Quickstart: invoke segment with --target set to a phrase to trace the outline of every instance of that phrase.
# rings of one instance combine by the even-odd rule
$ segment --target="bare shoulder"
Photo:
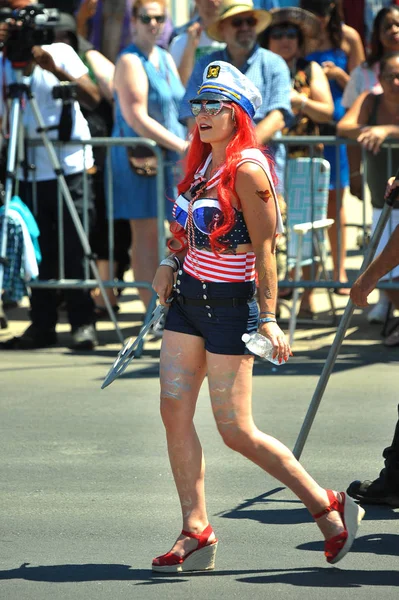
[[[365,108],[365,109],[369,109],[374,106],[375,98],[377,96],[368,90],[366,90],[359,95],[358,100],[359,104]]]
[[[132,53],[126,53],[121,55],[116,64],[116,68],[121,68],[125,69],[133,67],[140,66],[142,69],[142,64],[140,59],[136,54]]]
[[[145,71],[140,59],[137,55],[130,53],[126,53],[121,56],[116,63],[115,72],[115,85],[125,85],[127,80],[129,81],[129,86],[133,85],[140,80],[140,85]]]
[[[361,38],[359,34],[354,28],[349,26],[345,24],[344,23],[342,27],[343,35],[343,40],[352,45],[356,43],[362,43]]]
[[[126,53],[121,56],[118,60],[116,64],[115,70],[116,76],[122,78],[130,75],[141,76],[145,71],[141,61],[139,57],[132,53]]]
[[[261,213],[267,212],[271,206],[267,207],[268,200],[273,197],[272,187],[269,179],[265,171],[261,165],[248,161],[239,166],[236,178],[235,189],[244,213],[255,210]]]
[[[266,185],[265,184],[269,185],[269,181],[265,172],[263,168],[258,164],[252,161],[245,161],[237,168],[236,183],[238,185],[253,186],[257,186],[260,184]]]
[[[310,66],[311,70],[312,80],[317,77],[324,76],[325,76],[324,72],[320,64],[315,61],[311,61]]]

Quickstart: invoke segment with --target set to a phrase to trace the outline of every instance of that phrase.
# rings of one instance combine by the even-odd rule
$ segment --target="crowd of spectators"
[[[44,6],[62,10],[54,44],[34,49],[28,76],[43,96],[51,124],[59,117],[60,105],[50,99],[50,88],[61,80],[77,82],[80,92],[75,110],[80,124],[75,138],[92,137],[148,137],[161,148],[165,162],[165,211],[170,218],[176,173],[172,167],[184,156],[193,122],[188,102],[196,93],[205,68],[213,59],[230,62],[248,76],[261,92],[263,101],[254,118],[258,141],[265,146],[275,165],[280,206],[285,211],[284,180],[286,161],[309,155],[309,147],[286,148],[278,140],[284,135],[337,134],[357,139],[367,150],[371,165],[386,164],[386,153],[379,150],[385,137],[398,137],[396,125],[399,87],[399,51],[399,0],[357,0],[355,9],[353,0],[192,0],[190,20],[186,26],[174,27],[166,0],[44,0]],[[136,280],[151,282],[157,263],[157,217],[156,162],[144,147],[114,146],[111,151],[112,181],[106,179],[105,150],[95,149],[93,163],[85,159],[84,168],[89,170],[93,213],[90,239],[103,279],[121,278],[130,258]],[[360,152],[355,146],[348,156],[346,145],[339,146],[339,159],[335,147],[327,145],[318,149],[331,164],[328,213],[336,222],[329,232],[335,279],[343,285],[336,292],[347,295],[344,193],[350,184],[353,193],[362,198]],[[43,347],[55,342],[56,310],[54,292],[39,290],[32,292],[32,325],[22,338],[13,338],[7,348]],[[97,290],[91,293],[82,292],[79,298],[67,292],[68,312],[76,347],[94,347],[97,343],[93,322],[106,314],[103,299]],[[107,192],[112,188],[114,205],[115,271],[110,274],[108,260]],[[367,168],[375,221],[383,194],[377,169]],[[71,191],[75,189],[73,177],[80,177],[84,163],[75,164],[66,149],[64,158]],[[318,310],[310,289],[302,295],[301,311],[312,318]],[[56,277],[54,262],[44,260],[39,277]],[[12,0],[0,3],[15,9],[35,3],[24,0]],[[54,184],[56,177],[45,173],[40,179],[43,187]],[[21,196],[29,205],[29,181],[20,187]],[[50,230],[55,223],[44,221],[39,209],[39,227]],[[116,292],[108,289],[110,303],[118,310]],[[81,265],[75,263],[69,276],[81,277]],[[139,296],[148,307],[150,292],[142,288]],[[45,314],[39,307],[50,304],[53,308]],[[3,58],[2,71],[12,76]],[[79,208],[79,189],[73,198]],[[51,246],[44,251],[54,257]],[[39,189],[38,203],[44,203]]]

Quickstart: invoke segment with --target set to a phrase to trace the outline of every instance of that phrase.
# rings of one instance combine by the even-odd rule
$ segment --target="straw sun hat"
[[[220,7],[218,15],[214,23],[213,22],[207,30],[207,35],[213,39],[222,42],[224,41],[222,34],[219,28],[221,22],[230,17],[237,16],[242,13],[251,12],[257,20],[257,24],[255,28],[257,34],[264,30],[271,22],[271,15],[267,10],[255,9],[252,0],[243,0],[239,1],[235,0],[223,0]]]

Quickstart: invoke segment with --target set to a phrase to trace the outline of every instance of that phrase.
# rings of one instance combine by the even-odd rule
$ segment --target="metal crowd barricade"
[[[356,141],[334,136],[283,136],[274,139],[274,143],[281,143],[288,147],[293,146],[302,146],[309,147],[309,158],[315,158],[321,154],[316,154],[315,149],[316,145],[322,144],[335,146],[336,150],[336,161],[339,166],[339,146],[344,145],[348,146],[359,145]],[[342,287],[350,287],[354,281],[344,282],[332,280],[315,280],[315,261],[312,259],[312,268],[311,279],[296,282],[286,278],[279,281],[279,286],[283,288],[327,288],[336,289]],[[346,227],[357,227],[361,229],[363,234],[363,240],[366,240],[368,228],[367,217],[367,170],[366,151],[362,146],[361,151],[361,163],[363,167],[362,180],[363,197],[362,204],[362,223],[347,223]],[[386,180],[393,176],[398,166],[393,164],[392,155],[392,148],[399,148],[399,140],[387,139],[381,147],[388,149],[388,155],[386,176]],[[339,197],[337,197],[337,210],[334,217],[337,224],[338,232],[338,249],[337,247],[338,261],[337,269],[339,272],[340,262],[340,254],[342,242],[342,230],[340,220],[340,214],[341,203]],[[379,282],[377,289],[399,289],[399,281],[394,281],[391,276],[389,281]],[[341,185],[340,169],[336,168],[336,189],[339,189]],[[362,249],[363,259],[366,252],[366,244],[364,243]],[[313,186],[309,185],[311,196],[313,192]],[[289,211],[289,201],[286,197],[287,207],[287,211]],[[392,219],[389,223],[392,230]],[[369,208],[371,212],[371,202]]]
[[[105,164],[107,189],[108,244],[109,272],[114,273],[114,248],[112,170],[110,156],[110,147],[115,146],[131,147],[138,145],[147,147],[153,151],[157,158],[159,167],[156,174],[157,202],[158,254],[160,262],[165,256],[166,240],[164,223],[165,219],[164,199],[165,193],[164,168],[166,164],[161,151],[154,141],[146,138],[135,138],[93,138],[89,140],[75,141],[64,143],[53,141],[56,147],[67,145],[77,145],[97,147],[106,147],[107,155]],[[62,224],[62,212],[63,198],[60,190],[58,190],[58,231],[59,255],[58,259],[59,277],[48,281],[38,280],[30,282],[29,286],[33,288],[45,288],[64,289],[69,288],[92,289],[97,288],[97,280],[90,278],[90,270],[88,258],[85,262],[85,280],[65,279],[64,256],[64,248],[65,242]],[[155,307],[157,298],[150,281],[117,281],[113,279],[102,282],[105,288],[144,288],[152,292],[151,301],[144,315],[143,325],[147,324]],[[82,173],[83,178],[84,196],[83,221],[82,225],[87,237],[89,237],[88,198],[88,173],[86,167]],[[33,147],[41,144],[41,140],[31,139],[27,140],[28,146]],[[134,356],[141,356],[144,343],[140,343]],[[37,210],[37,204],[39,200],[36,196],[34,191],[33,213]]]
[[[113,273],[114,251],[112,172],[110,157],[110,147],[115,146],[123,146],[146,145],[156,154],[160,167],[157,174],[157,199],[158,215],[157,219],[158,231],[158,249],[159,261],[164,257],[166,245],[164,222],[165,222],[164,199],[165,193],[164,170],[165,163],[161,151],[152,140],[141,138],[94,138],[90,140],[78,141],[81,145],[96,147],[103,146],[107,148],[106,173],[108,202],[107,206],[110,273]],[[59,278],[51,281],[36,281],[31,283],[31,287],[43,287],[59,289],[74,287],[78,288],[91,289],[97,287],[97,281],[90,278],[88,261],[86,261],[86,271],[84,280],[69,280],[65,278],[63,249],[65,241],[63,237],[62,224],[62,212],[61,208],[63,200],[59,192],[58,197],[59,211]],[[278,143],[288,146],[306,146],[310,148],[309,157],[316,157],[315,146],[321,143],[325,145],[332,145],[336,147],[337,164],[339,164],[339,148],[340,144],[353,145],[357,142],[332,136],[284,136],[274,140]],[[344,286],[344,282],[330,280],[315,280],[315,265],[312,259],[312,268],[311,279],[295,282],[286,278],[278,282],[281,287],[294,288],[326,288],[335,289]],[[132,288],[144,288],[152,291],[151,282],[141,281],[117,281],[113,280],[103,281],[105,287]],[[394,140],[387,140],[382,146],[388,148],[388,155],[386,179],[392,175],[397,165],[392,165],[392,147],[399,147],[399,143]],[[83,173],[85,194],[85,216],[83,220],[84,231],[88,234],[87,187],[88,174],[85,168]],[[367,163],[365,159],[366,152],[362,147],[363,179],[363,197],[366,198]],[[156,305],[156,296],[153,292],[150,304],[144,316],[143,324],[147,324]],[[363,236],[365,240],[367,228],[366,201],[363,198],[363,215],[362,223],[352,225],[363,229]],[[391,280],[380,282],[377,288],[384,289],[399,289],[399,283]],[[341,240],[339,209],[341,205],[338,201],[335,219],[338,227],[338,257],[340,252]],[[340,169],[336,171],[336,187],[340,188]],[[27,140],[31,146],[41,144],[40,140]],[[140,356],[142,352],[142,343],[138,348],[135,356]],[[34,203],[34,210],[38,201],[37,197]],[[59,142],[54,142],[56,146],[63,145]],[[76,145],[76,140],[68,143]],[[350,282],[345,285],[349,286],[354,282]],[[312,195],[312,185],[309,191]],[[366,250],[363,246],[363,255]]]

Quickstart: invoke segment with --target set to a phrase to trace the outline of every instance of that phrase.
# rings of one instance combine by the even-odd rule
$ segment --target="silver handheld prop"
[[[134,352],[140,343],[145,337],[152,325],[157,324],[166,313],[169,307],[168,306],[158,305],[154,311],[150,321],[142,327],[138,336],[134,341],[134,337],[130,337],[119,352],[117,357],[108,373],[107,374],[101,386],[101,390],[105,388],[109,385],[126,370],[127,367],[134,357]]]

